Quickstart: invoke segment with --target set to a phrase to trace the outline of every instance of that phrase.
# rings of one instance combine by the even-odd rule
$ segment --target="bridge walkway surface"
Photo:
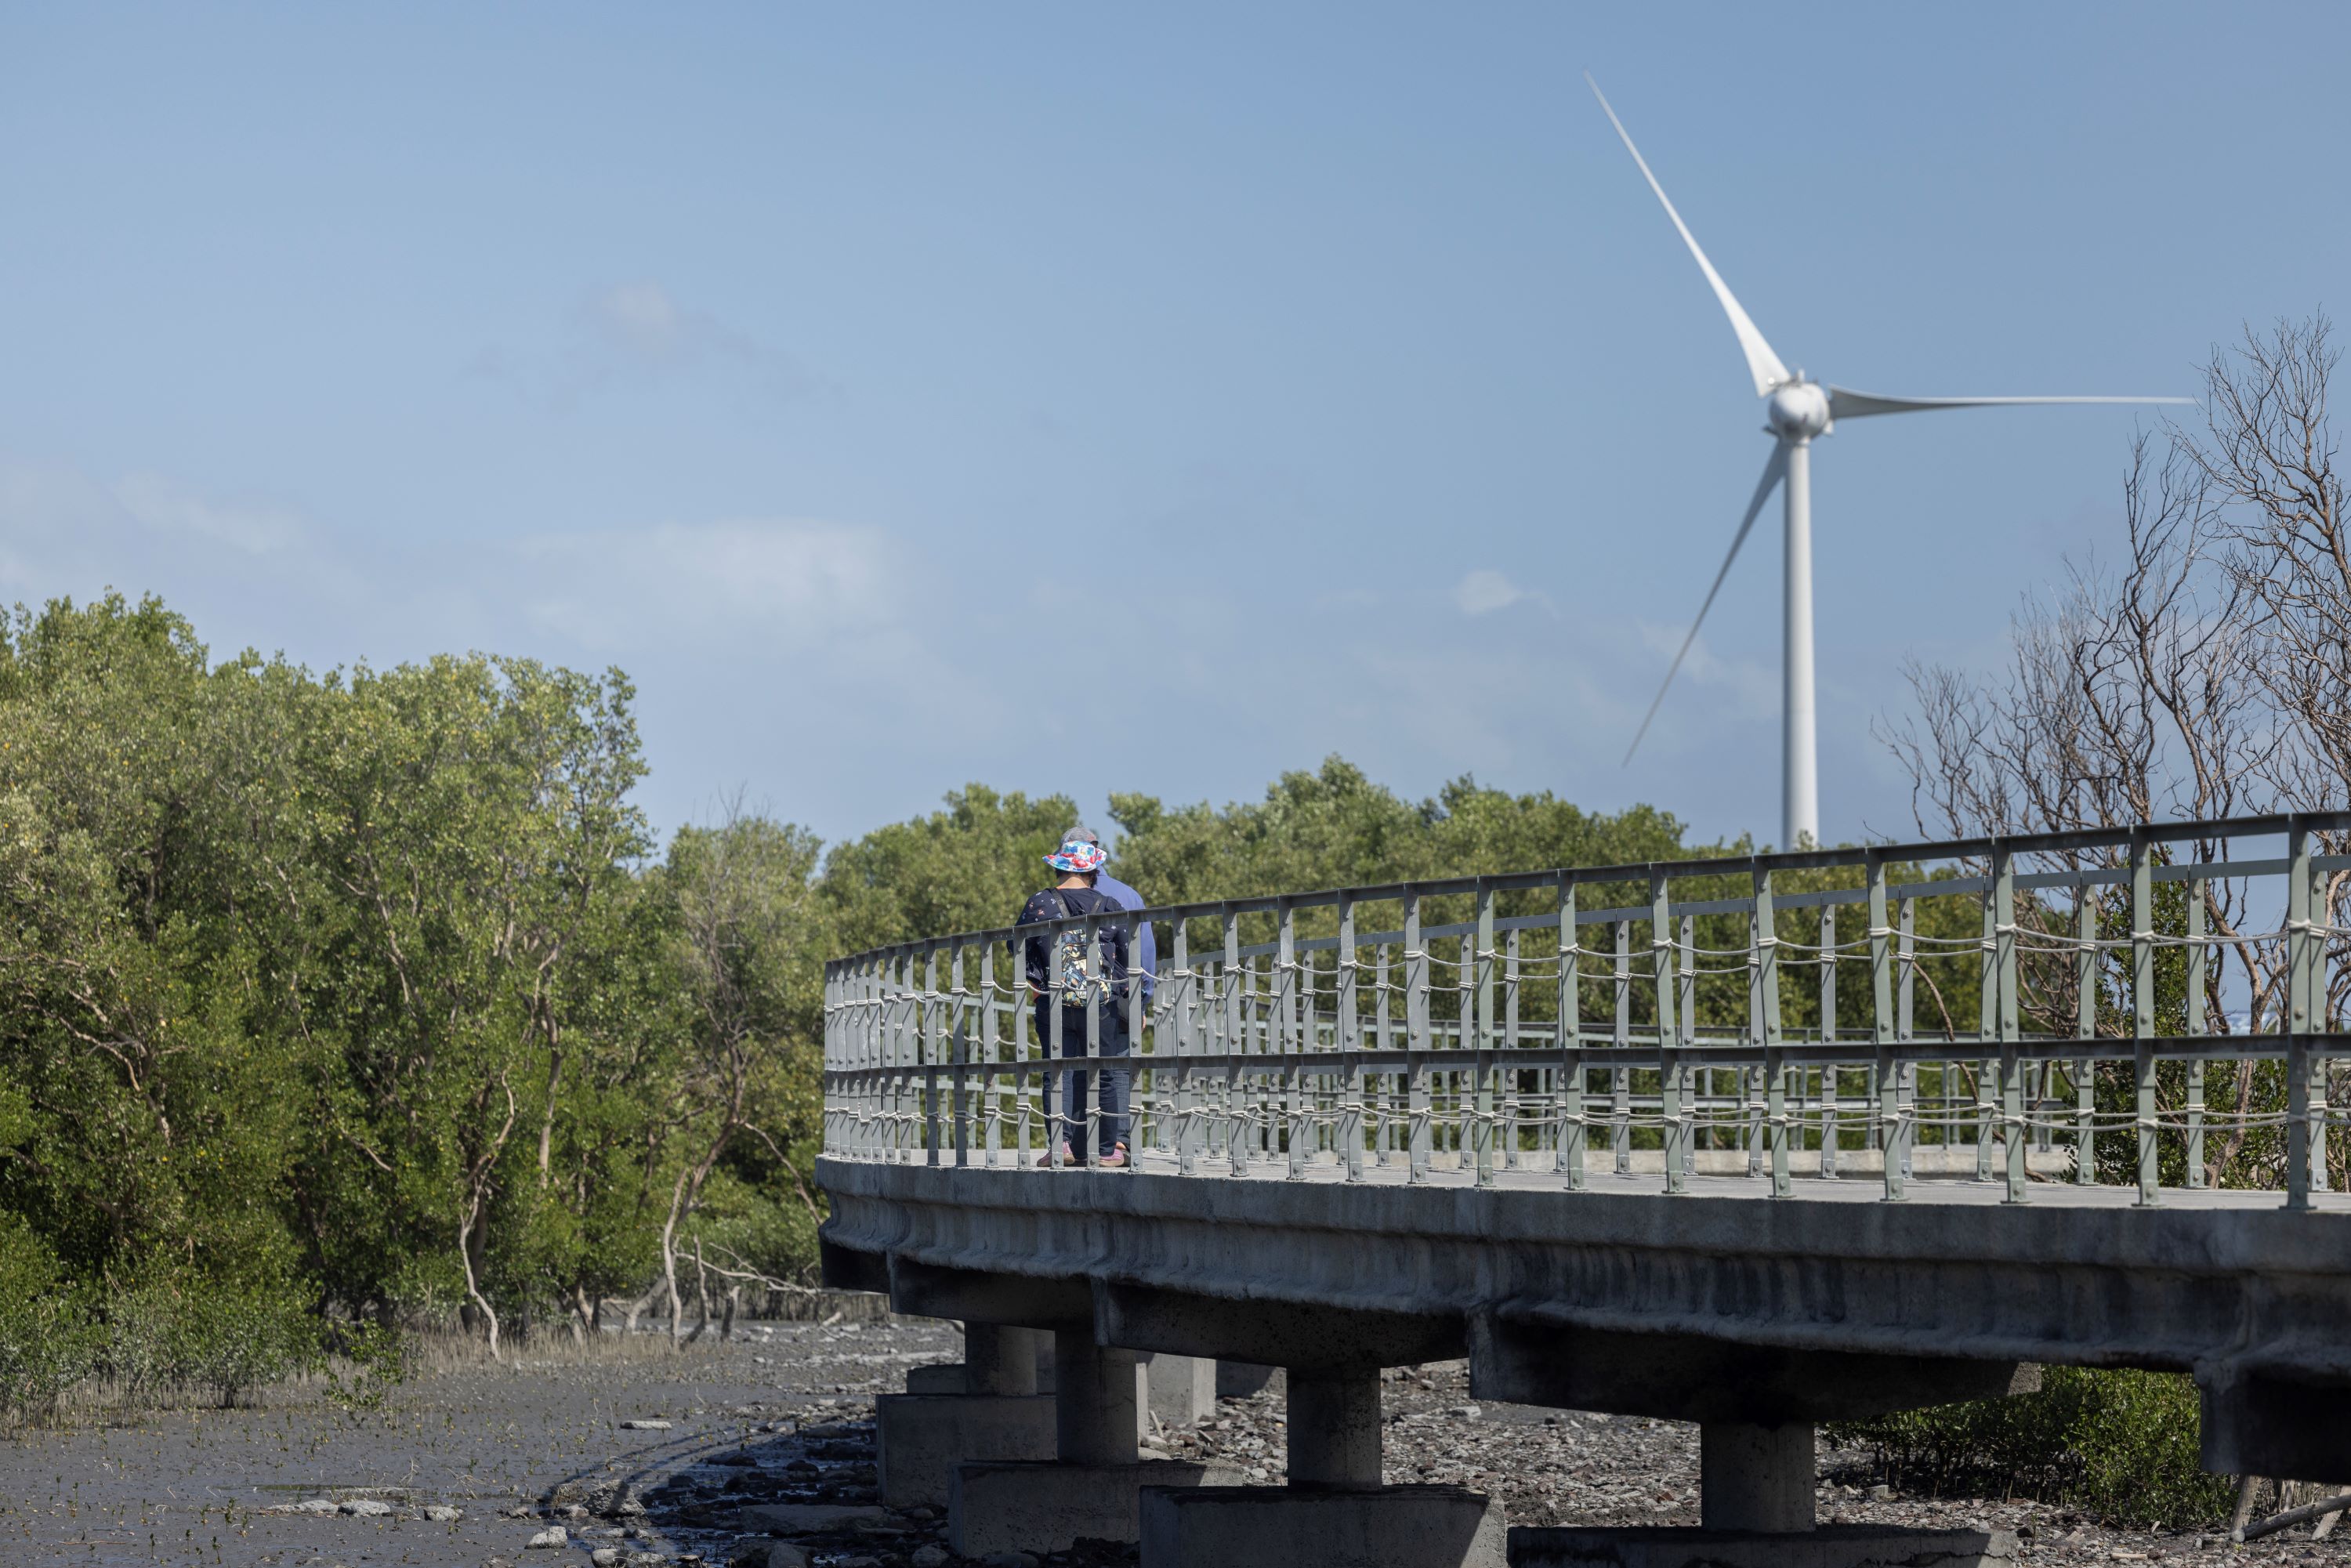
[[[964,1322],[967,1352],[954,1391],[893,1396],[879,1413],[883,1490],[933,1489],[958,1552],[1050,1551],[1083,1536],[1139,1541],[1145,1568],[1291,1564],[1822,1568],[1998,1563],[2016,1551],[2002,1532],[1813,1528],[1815,1425],[2036,1388],[2043,1364],[2146,1367],[2195,1377],[2208,1469],[2351,1482],[2351,1209],[2335,1013],[2351,976],[2351,923],[2336,908],[2349,815],[1474,879],[1142,912],[1168,927],[1159,983],[1050,1008],[1040,1040],[1023,987],[998,983],[1006,931],[938,938],[836,961],[828,970],[824,1262],[829,1283],[888,1292],[897,1310]],[[1699,1425],[1702,1525],[1695,1530],[1510,1529],[1490,1500],[1459,1489],[1382,1484],[1380,1370],[1462,1356],[1477,1397]],[[1180,1357],[1285,1368],[1289,1484],[1250,1487],[1212,1467],[1141,1457],[1136,1411]],[[1096,1124],[1046,1091],[1069,1071],[1133,1082],[1132,1166],[1101,1167]],[[1094,1055],[1106,1007],[1126,1009],[1131,1054]],[[1939,1039],[1919,1038],[1913,1006],[1937,996]],[[1083,1163],[1040,1168],[1050,1132]],[[1964,981],[1980,1002],[1968,1030],[1951,1013]]]

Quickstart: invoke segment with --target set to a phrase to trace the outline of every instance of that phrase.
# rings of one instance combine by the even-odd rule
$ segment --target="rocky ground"
[[[22,1433],[0,1445],[0,1564],[164,1563],[330,1568],[392,1563],[528,1568],[754,1564],[758,1568],[946,1568],[945,1521],[928,1511],[875,1507],[871,1398],[901,1386],[908,1366],[956,1357],[960,1340],[951,1325],[904,1320],[868,1325],[752,1325],[729,1341],[674,1354],[647,1343],[446,1370],[409,1383],[385,1412],[356,1417],[315,1400],[281,1396],[255,1410],[177,1411]],[[1512,1523],[1696,1524],[1698,1517],[1697,1433],[1687,1426],[1471,1402],[1458,1364],[1392,1374],[1385,1391],[1388,1479],[1457,1483],[1499,1497]],[[1876,1482],[1863,1455],[1823,1453],[1823,1521],[2014,1529],[2031,1563],[2180,1560],[2351,1563],[2351,1543],[2312,1540],[2308,1527],[2232,1548],[2218,1532],[2112,1531],[2064,1510],[1998,1500],[1899,1497]],[[1264,1395],[1226,1402],[1198,1428],[1157,1433],[1155,1447],[1172,1457],[1217,1456],[1269,1484],[1283,1479],[1282,1403]],[[998,1564],[1002,1568],[1099,1568],[1133,1560],[1132,1549],[1091,1543],[1079,1552]],[[739,1511],[753,1503],[777,1509],[766,1533],[746,1534]]]

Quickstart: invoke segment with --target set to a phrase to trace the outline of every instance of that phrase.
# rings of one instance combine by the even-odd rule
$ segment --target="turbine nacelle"
[[[1829,397],[1819,384],[1803,380],[1800,378],[1779,386],[1768,396],[1767,419],[1771,431],[1784,441],[1803,442],[1828,432],[1833,425]]]

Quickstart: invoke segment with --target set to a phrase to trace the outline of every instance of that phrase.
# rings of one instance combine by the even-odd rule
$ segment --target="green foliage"
[[[396,1363],[356,1324],[458,1312],[480,1330],[569,1312],[590,1321],[601,1296],[637,1292],[662,1270],[662,1235],[695,1223],[703,1177],[724,1169],[740,1217],[799,1198],[820,1119],[810,1094],[825,938],[813,892],[819,846],[799,830],[755,819],[683,834],[662,866],[630,793],[643,770],[626,680],[476,655],[321,675],[249,653],[214,665],[187,623],[157,603],[110,599],[0,618],[0,1412],[38,1411],[78,1375],[104,1372],[135,1390],[200,1390],[225,1401],[317,1360],[330,1332],[363,1401]],[[814,1258],[808,1225],[768,1221],[760,1253],[777,1271],[803,1275]],[[714,906],[704,869],[723,865],[726,896]]]
[[[256,1388],[317,1364],[320,1347],[319,1322],[285,1285],[234,1284],[183,1275],[172,1276],[110,1294],[106,1303],[108,1335],[101,1365],[106,1373],[135,1394],[204,1392],[225,1408]]]
[[[2116,1525],[2187,1527],[2224,1517],[2232,1494],[2230,1479],[2199,1469],[2199,1406],[2194,1383],[2183,1375],[2138,1371],[2050,1366],[2039,1393],[1938,1407],[1829,1427],[1831,1443],[1874,1448],[1891,1482],[1900,1488],[1980,1496],[2025,1497],[2083,1508]]]
[[[77,1291],[63,1279],[53,1252],[20,1218],[0,1214],[0,1419],[13,1420],[50,1411],[62,1393],[88,1374],[96,1361],[99,1335]]]

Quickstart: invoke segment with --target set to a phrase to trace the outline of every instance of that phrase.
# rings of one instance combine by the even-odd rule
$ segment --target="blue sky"
[[[2338,6],[1402,6],[10,7],[0,20],[0,601],[153,591],[193,616],[219,655],[250,644],[321,667],[473,647],[628,671],[639,682],[654,819],[674,826],[734,792],[834,838],[926,809],[956,785],[1228,800],[1336,750],[1413,795],[1461,773],[1605,808],[1652,800],[1715,835],[1778,824],[1778,532],[1760,527],[1639,758],[1618,763],[1769,452],[1732,333],[1580,78],[1593,70],[1703,244],[1783,359],[1829,381],[1893,393],[2193,392],[2193,367],[2241,324],[2342,303],[2351,12]],[[1868,421],[1824,440],[1813,462],[1825,836],[1907,830],[1907,789],[1869,725],[1904,711],[1903,660],[1995,661],[2016,599],[2113,540],[2132,411],[2038,409]]]

